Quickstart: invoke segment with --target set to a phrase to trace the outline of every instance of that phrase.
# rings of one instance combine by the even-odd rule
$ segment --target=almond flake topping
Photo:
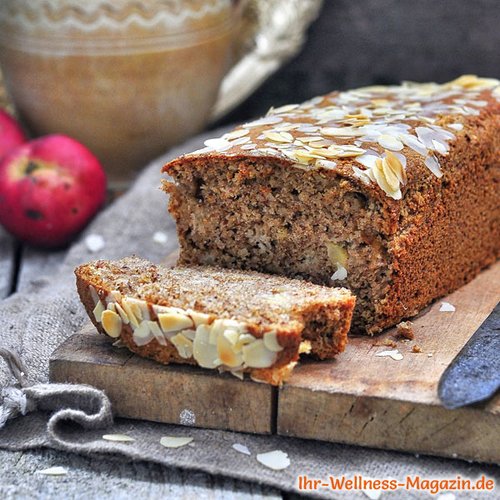
[[[286,143],[290,143],[293,141],[293,137],[290,133],[286,132],[266,132],[265,131],[264,136],[272,141]]]
[[[218,139],[210,139],[205,142],[206,148],[196,153],[205,154],[215,151],[233,154],[243,150],[254,156],[270,156],[291,160],[290,166],[307,171],[314,169],[336,168],[339,159],[339,168],[351,167],[352,175],[367,185],[376,185],[389,197],[399,201],[404,196],[401,187],[406,181],[406,159],[412,157],[423,163],[437,179],[443,175],[438,158],[448,155],[457,136],[453,133],[464,129],[463,117],[478,116],[493,98],[500,101],[500,81],[492,78],[481,78],[474,75],[464,75],[446,84],[405,82],[398,86],[373,86],[316,97],[302,104],[293,104],[270,109],[267,115],[257,120],[247,123]]]
[[[406,172],[399,158],[394,154],[387,150],[386,155],[383,159],[379,158],[375,160],[375,165],[372,171],[377,184],[382,188],[387,195],[396,200],[400,200],[402,196],[400,186],[406,182]]]
[[[245,136],[249,134],[249,130],[247,129],[238,129],[225,134],[224,138],[228,140],[237,139]]]

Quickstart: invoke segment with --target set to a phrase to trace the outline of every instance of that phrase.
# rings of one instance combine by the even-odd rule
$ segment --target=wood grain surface
[[[199,427],[221,429],[263,434],[271,434],[275,421],[275,389],[268,385],[239,380],[231,375],[184,365],[163,365],[137,356],[122,348],[114,348],[106,335],[97,335],[93,326],[89,323],[80,334],[72,336],[55,351],[50,362],[50,380],[58,382],[84,383],[105,390],[113,405],[113,411],[117,416],[162,422],[195,425]]]
[[[388,330],[376,338],[356,337],[351,339],[345,352],[334,361],[301,363],[294,372],[290,381],[280,390],[277,427],[279,434],[300,437],[464,458],[489,462],[500,462],[500,394],[486,404],[454,410],[447,410],[442,407],[437,396],[437,385],[444,370],[494,308],[500,297],[500,262],[445,299],[456,307],[455,312],[439,312],[441,301],[437,301],[414,321],[415,341],[395,340],[395,329]],[[396,342],[396,348],[403,356],[403,360],[397,361],[389,357],[377,357],[377,353],[394,349],[383,344],[387,340]],[[414,344],[421,348],[421,353],[412,352]]]
[[[317,362],[306,360],[297,366],[290,381],[278,391],[268,386],[189,366],[163,366],[138,357],[123,349],[113,348],[106,337],[97,335],[90,324],[80,335],[73,336],[54,353],[51,365],[51,380],[87,383],[103,389],[110,395],[117,415],[173,423],[184,423],[181,414],[187,410],[195,414],[195,426],[259,433],[277,432],[282,435],[491,462],[500,462],[500,395],[486,404],[455,410],[445,410],[437,399],[437,386],[441,374],[493,309],[500,296],[500,262],[445,299],[456,307],[455,312],[440,312],[441,301],[436,302],[413,320],[414,340],[399,339],[394,328],[376,337],[352,337],[345,352],[332,361]],[[396,349],[403,355],[401,360],[376,356],[381,352]],[[416,346],[423,352],[413,352]]]

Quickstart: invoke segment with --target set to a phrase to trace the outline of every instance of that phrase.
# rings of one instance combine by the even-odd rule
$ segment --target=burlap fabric
[[[73,269],[77,264],[97,258],[118,258],[134,253],[157,262],[176,248],[175,226],[166,211],[167,196],[159,189],[161,167],[165,161],[184,152],[199,148],[205,137],[198,137],[148,166],[129,192],[98,216],[79,241],[70,248],[55,275],[37,277],[23,293],[13,295],[0,303],[1,332],[0,347],[18,353],[25,367],[17,368],[17,377],[25,369],[24,380],[26,389],[19,386],[8,365],[16,370],[15,361],[5,362],[0,359],[0,386],[3,390],[0,411],[0,448],[18,450],[46,447],[95,456],[111,455],[124,460],[142,460],[270,485],[285,491],[297,491],[297,475],[302,474],[323,479],[331,475],[362,475],[366,477],[403,479],[407,474],[431,477],[479,477],[482,473],[500,480],[499,468],[485,465],[342,445],[271,436],[258,436],[120,419],[113,420],[108,400],[102,392],[83,386],[55,386],[48,384],[48,360],[51,353],[65,338],[77,332],[86,319],[75,290]],[[287,452],[292,464],[284,471],[272,471],[256,461],[255,454],[278,449]],[[177,449],[167,449],[158,444],[163,435],[193,436],[193,444]],[[90,252],[82,239],[91,232],[103,236],[106,245],[98,254]],[[124,433],[135,438],[134,443],[113,443],[100,439],[104,433]],[[334,493],[326,488],[312,494],[323,497],[367,498],[360,492]],[[234,442],[246,445],[252,454],[248,456],[231,449]],[[422,493],[397,491],[394,496],[398,498],[418,498]],[[155,241],[153,236],[159,230],[169,235],[166,244]]]

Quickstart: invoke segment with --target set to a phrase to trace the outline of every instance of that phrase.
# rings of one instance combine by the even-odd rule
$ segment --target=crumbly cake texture
[[[358,297],[352,329],[374,333],[414,315],[433,300],[460,287],[497,259],[500,245],[499,213],[500,123],[500,81],[466,75],[451,82],[370,87],[318,97],[299,105],[290,105],[270,110],[266,117],[240,126],[222,137],[206,141],[205,148],[172,161],[162,169],[171,177],[164,181],[164,188],[170,195],[169,210],[176,220],[181,250],[181,265],[208,264],[231,268],[249,269],[306,279],[322,285],[346,286]]]
[[[303,351],[322,359],[330,358],[344,350],[354,307],[355,299],[347,289],[325,287],[283,277],[266,275],[256,272],[234,271],[212,267],[185,267],[169,268],[134,257],[130,257],[117,261],[98,261],[80,266],[75,270],[78,292],[90,318],[98,330],[118,340],[133,352],[163,363],[188,363],[230,372],[241,378],[245,372],[256,380],[278,385],[286,379]]]

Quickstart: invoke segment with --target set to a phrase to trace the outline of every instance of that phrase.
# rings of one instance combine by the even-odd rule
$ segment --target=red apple
[[[45,247],[59,247],[71,240],[91,219],[105,200],[106,178],[98,159],[85,147],[71,138],[61,135],[50,135],[26,143],[9,152],[0,163],[0,223],[9,231],[21,240],[34,245]]]
[[[20,126],[13,117],[0,108],[0,159],[12,149],[26,142],[27,140]]]

